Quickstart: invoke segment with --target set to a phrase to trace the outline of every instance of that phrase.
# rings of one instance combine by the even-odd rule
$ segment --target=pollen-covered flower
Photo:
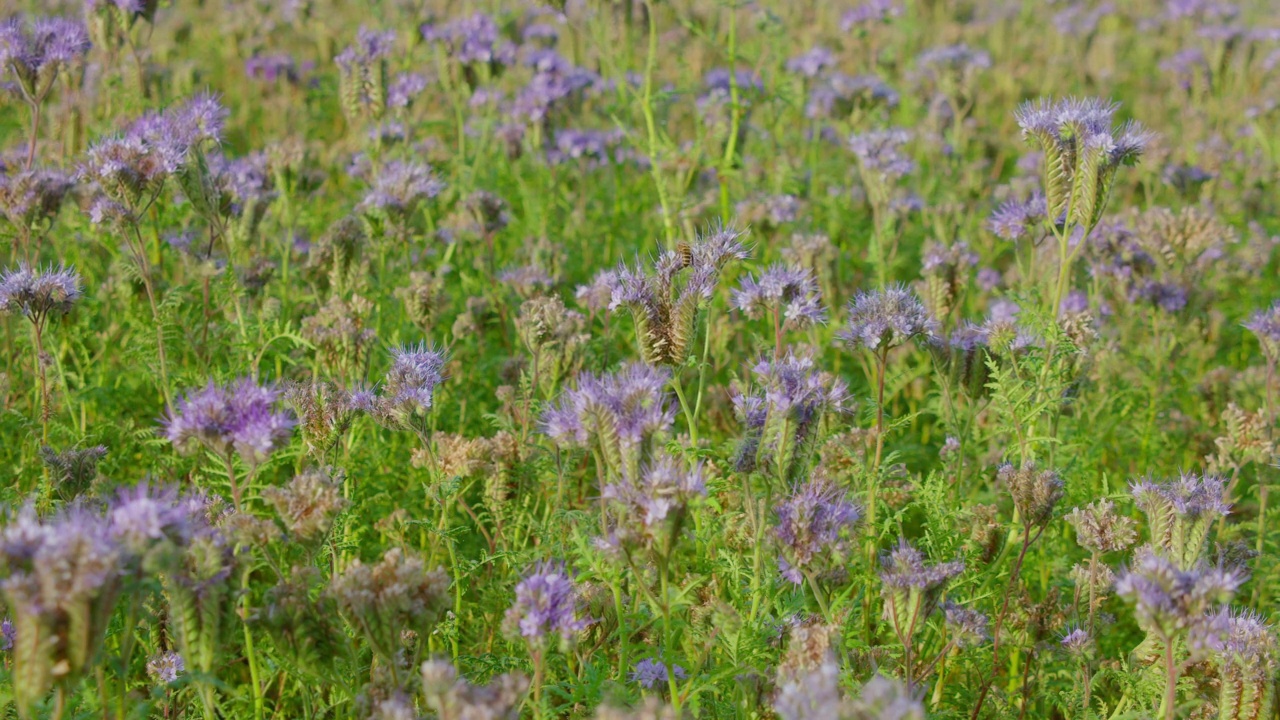
[[[0,314],[21,314],[31,318],[33,322],[41,323],[46,316],[67,313],[81,295],[79,275],[72,269],[62,267],[56,268],[34,269],[22,263],[15,269],[8,270],[0,275]]]
[[[538,564],[516,585],[514,602],[505,613],[504,626],[510,636],[521,639],[535,647],[544,647],[554,635],[559,635],[562,641],[569,642],[581,630],[590,625],[591,621],[579,617],[581,603],[575,583],[562,564],[543,562]]]
[[[277,391],[257,384],[248,377],[229,385],[219,386],[211,382],[202,390],[191,391],[177,402],[165,428],[166,436],[179,452],[188,453],[202,447],[224,460],[236,454],[249,465],[261,464],[275,451],[288,442],[294,423],[291,414],[276,409]]]
[[[1099,222],[1108,202],[1118,167],[1136,164],[1153,135],[1131,120],[1115,130],[1112,124],[1117,105],[1096,99],[1068,99],[1052,102],[1044,99],[1022,105],[1016,113],[1024,138],[1036,143],[1045,155],[1044,191],[1048,218],[1062,218],[1066,224],[1091,229]]]
[[[822,479],[811,479],[776,506],[778,521],[775,533],[781,551],[778,563],[782,576],[794,584],[801,584],[806,576],[824,572],[841,561],[854,526],[861,517],[861,512],[857,505],[847,499],[846,493],[832,482]]]
[[[743,277],[739,288],[733,291],[733,304],[751,318],[758,317],[762,314],[772,314],[782,330],[802,329],[825,321],[826,313],[821,301],[818,285],[812,273],[806,269],[778,264],[773,264],[757,278],[752,276]]]
[[[838,335],[851,347],[864,347],[874,351],[887,350],[903,344],[912,339],[933,334],[936,328],[936,323],[915,294],[904,287],[892,286],[886,289],[858,293],[850,304],[846,329]]]

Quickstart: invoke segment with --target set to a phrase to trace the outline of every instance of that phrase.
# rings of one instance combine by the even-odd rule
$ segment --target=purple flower
[[[620,508],[621,527],[615,532],[627,538],[647,542],[655,539],[655,529],[665,525],[668,519],[681,511],[692,498],[706,495],[705,481],[700,464],[689,469],[684,462],[667,454],[663,454],[643,467],[636,479],[625,475],[618,482],[606,485],[601,490],[601,496],[616,503]]]
[[[135,555],[140,555],[159,542],[167,540],[179,544],[185,543],[190,537],[199,518],[193,518],[190,514],[190,503],[182,502],[176,490],[172,487],[152,486],[144,482],[133,487],[121,490],[110,506],[107,515],[110,522],[110,535]]]
[[[0,274],[0,315],[19,313],[40,324],[51,314],[66,314],[81,296],[78,274],[72,269],[61,267],[35,271],[24,264]]]
[[[255,465],[265,461],[271,453],[288,443],[294,423],[291,414],[275,410],[277,391],[259,386],[247,377],[231,385],[219,386],[211,382],[203,390],[193,391],[177,402],[173,413],[166,423],[166,436],[179,452],[188,453],[202,447],[225,460],[236,453],[248,464]]]
[[[1232,597],[1245,578],[1240,572],[1199,565],[1184,570],[1163,554],[1147,548],[1139,548],[1134,566],[1120,576],[1115,585],[1117,594],[1135,603],[1135,615],[1140,627],[1163,643],[1175,642],[1178,638],[1185,638],[1188,649],[1196,656],[1213,647],[1220,647],[1226,636],[1225,617],[1216,612]]]
[[[880,106],[892,108],[899,104],[899,94],[878,77],[874,75],[849,76],[839,72],[834,72],[813,83],[806,105],[806,117],[813,119],[826,118],[844,118],[859,108]]]
[[[635,320],[642,358],[651,365],[673,365],[684,361],[688,355],[697,314],[711,298],[722,269],[730,260],[746,258],[748,251],[741,239],[745,233],[723,226],[714,226],[680,250],[663,252],[655,261],[653,275],[624,265],[619,266],[613,277],[614,283],[610,311],[626,305]]]
[[[1082,656],[1088,652],[1093,646],[1093,640],[1087,630],[1080,628],[1075,628],[1064,635],[1060,642],[1061,646],[1069,653],[1076,656]]]
[[[245,74],[249,79],[258,80],[269,84],[282,80],[292,83],[297,82],[299,78],[297,63],[292,56],[283,53],[263,56],[256,55],[246,60],[244,66]]]
[[[897,17],[902,14],[902,7],[894,0],[868,0],[845,13],[842,17],[840,26],[843,33],[849,33],[859,26],[886,22],[892,18]]]
[[[618,131],[605,131],[565,129],[555,132],[555,147],[547,152],[550,163],[557,163],[573,160],[590,160],[596,163],[608,163],[611,159],[611,149],[616,156],[616,148],[623,139],[622,133]]]
[[[559,635],[563,641],[568,642],[580,631],[590,625],[592,621],[578,618],[580,602],[575,583],[561,563],[542,562],[536,565],[531,572],[517,584],[515,600],[506,612],[504,623],[508,633],[536,647],[545,647],[552,635]]]
[[[525,64],[533,68],[534,73],[526,85],[519,90],[509,110],[510,117],[522,124],[542,122],[558,106],[599,81],[597,74],[574,65],[551,49],[537,49],[526,55]]]
[[[1045,173],[1046,216],[1089,230],[1096,226],[1105,208],[1116,172],[1120,166],[1136,164],[1153,135],[1131,120],[1116,129],[1111,126],[1118,105],[1096,99],[1069,99],[1052,102],[1043,99],[1023,104],[1015,113],[1024,138],[1035,143],[1045,154],[1046,167],[1053,171]],[[1064,217],[1069,210],[1072,217]]]
[[[16,631],[12,622],[7,616],[0,623],[0,652],[7,652],[12,650],[16,636]]]
[[[1270,308],[1255,312],[1243,326],[1255,335],[1270,361],[1274,363],[1280,358],[1280,301],[1276,301]]]
[[[668,371],[639,363],[634,363],[611,375],[586,374],[580,377],[577,388],[564,390],[559,401],[545,412],[542,418],[543,431],[557,441],[584,447],[599,445],[610,468],[620,476],[635,477],[655,435],[669,430],[674,420],[674,410],[665,392],[670,376]]]
[[[832,374],[818,371],[812,358],[789,351],[784,357],[774,360],[761,360],[752,370],[759,388],[752,393],[736,386],[731,390],[735,412],[744,426],[744,438],[738,452],[736,466],[742,473],[765,468],[777,477],[795,482],[807,471],[822,419],[828,415],[847,411],[848,393],[846,385]]]
[[[420,30],[423,37],[428,42],[442,44],[448,51],[449,57],[464,65],[483,63],[497,67],[514,63],[516,50],[512,43],[501,36],[498,25],[491,16],[483,13],[476,13],[469,16],[458,18],[442,25],[424,24]]]
[[[900,345],[914,338],[932,335],[936,328],[936,324],[916,295],[911,291],[901,286],[892,286],[886,289],[858,293],[849,306],[849,316],[846,329],[838,336],[852,347],[865,347],[871,350],[886,350]]]
[[[835,65],[835,56],[831,51],[821,46],[816,46],[805,53],[788,60],[786,64],[787,71],[807,78],[816,78],[825,70]]]
[[[444,190],[445,183],[438,179],[427,164],[416,162],[405,162],[394,160],[386,163],[379,171],[371,187],[357,207],[360,212],[380,211],[406,217],[412,214],[422,202],[434,198]]]
[[[445,351],[431,346],[420,344],[416,346],[402,346],[392,350],[392,365],[383,381],[383,393],[378,405],[381,413],[405,422],[416,415],[425,415],[433,407],[434,393],[437,386],[445,380],[444,367],[448,359]]]
[[[1158,69],[1170,74],[1184,91],[1190,91],[1198,76],[1206,83],[1210,80],[1211,74],[1208,62],[1201,50],[1194,48],[1182,50],[1161,61]]]
[[[387,96],[387,106],[394,108],[405,108],[411,105],[417,96],[421,95],[427,87],[427,78],[419,73],[400,73],[392,81],[389,86]]]
[[[668,680],[666,664],[660,660],[647,658],[636,663],[629,676],[630,681],[638,683],[646,689],[651,689],[656,685],[666,684]],[[684,668],[678,665],[673,665],[672,673],[677,680],[681,680],[687,678],[687,673]]]
[[[1018,240],[1025,236],[1031,226],[1043,220],[1047,211],[1044,197],[1037,192],[1032,194],[1027,200],[1013,200],[1003,203],[990,217],[988,226],[1000,238],[1011,241]]]
[[[926,557],[923,552],[912,546],[905,538],[901,538],[897,547],[882,557],[883,570],[880,574],[881,581],[889,588],[929,592],[938,591],[953,578],[964,570],[964,562],[959,560],[931,565],[925,565]]]
[[[94,222],[127,215],[140,209],[160,193],[166,180],[189,166],[206,143],[219,143],[227,111],[210,95],[198,95],[183,104],[164,111],[145,114],[133,122],[123,134],[102,139],[89,147],[87,159],[79,171],[80,178],[95,184],[101,194],[94,200]]]
[[[782,327],[787,330],[800,329],[825,322],[826,312],[822,305],[817,282],[809,270],[775,263],[757,278],[748,275],[742,280],[739,288],[733,291],[733,305],[754,319],[762,314],[773,313],[785,321]]]
[[[29,232],[32,227],[52,221],[57,214],[67,193],[74,187],[73,179],[59,170],[35,168],[28,170],[18,170],[10,174],[6,173],[0,167],[0,214],[20,233]]]
[[[946,601],[943,608],[946,626],[953,642],[959,647],[973,646],[983,642],[990,637],[987,630],[988,624],[988,618],[981,612]]]
[[[984,51],[974,49],[963,43],[932,48],[921,53],[917,58],[917,65],[926,72],[935,75],[945,72],[956,76],[960,76],[992,67],[990,55]]]
[[[0,23],[0,76],[11,72],[16,76],[27,103],[40,103],[51,89],[59,71],[87,53],[90,47],[88,34],[81,23],[59,17],[40,17],[25,20],[16,16]]]
[[[914,170],[916,164],[902,152],[902,148],[910,139],[910,134],[906,130],[896,129],[878,130],[853,135],[848,142],[849,149],[857,158],[865,177],[875,177],[883,184],[904,176]]]
[[[826,479],[814,479],[793,490],[792,494],[778,505],[776,511],[779,521],[775,534],[780,546],[782,556],[777,560],[782,576],[794,584],[801,584],[806,576],[822,571],[838,561],[846,548],[848,535],[861,516],[860,508],[846,498],[845,491]]]
[[[366,67],[389,56],[394,48],[396,37],[395,31],[391,30],[380,32],[361,26],[354,44],[347,47],[335,57],[335,61],[343,70],[351,71],[358,67]]]
[[[174,651],[166,651],[148,659],[146,668],[148,674],[157,685],[166,685],[173,682],[186,671],[185,662],[182,656]]]

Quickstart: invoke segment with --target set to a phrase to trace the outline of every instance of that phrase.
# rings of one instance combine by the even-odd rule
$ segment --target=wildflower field
[[[1271,0],[0,0],[0,719],[502,720],[749,720],[1274,720],[1280,587],[1280,215],[1280,19]]]

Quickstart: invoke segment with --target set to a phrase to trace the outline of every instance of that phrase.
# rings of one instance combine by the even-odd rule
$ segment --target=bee
[[[692,263],[692,247],[688,242],[680,241],[676,246],[676,251],[680,258],[681,262],[681,267],[689,267]]]

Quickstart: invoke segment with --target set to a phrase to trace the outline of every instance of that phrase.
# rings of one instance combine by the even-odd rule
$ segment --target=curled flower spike
[[[1091,652],[1093,648],[1094,642],[1088,631],[1083,628],[1074,628],[1065,634],[1062,638],[1060,642],[1061,647],[1068,653],[1077,657],[1081,657],[1085,656]]]
[[[1045,155],[1045,193],[1047,216],[1055,222],[1078,226],[1090,231],[1099,222],[1109,199],[1119,166],[1135,164],[1154,136],[1132,120],[1115,130],[1111,124],[1118,105],[1095,99],[1071,99],[1053,102],[1044,99],[1022,105],[1015,114],[1024,137],[1037,144]]]
[[[688,502],[694,498],[706,494],[705,480],[700,464],[689,469],[684,462],[670,455],[664,454],[642,469],[638,478],[623,477],[619,482],[604,486],[601,492],[602,496],[620,506],[619,526],[616,530],[619,540],[630,540],[649,543],[659,539],[658,529],[666,525],[669,520],[678,520]]]
[[[747,472],[759,469],[772,473],[777,479],[795,482],[808,471],[822,421],[829,416],[849,410],[847,385],[833,375],[818,370],[813,358],[789,352],[784,357],[774,360],[762,360],[752,368],[756,389],[752,392],[736,385],[731,391],[735,412],[744,427],[744,437],[739,449],[736,463],[739,470]]]
[[[1219,717],[1231,720],[1263,720],[1273,702],[1277,664],[1277,642],[1274,630],[1260,615],[1247,611],[1232,611],[1227,615],[1226,634],[1222,646],[1214,651],[1213,658],[1217,666],[1221,685],[1218,699]]]
[[[1013,499],[1014,505],[1024,524],[1030,527],[1042,527],[1052,519],[1054,510],[1064,495],[1064,483],[1055,471],[1049,470],[1037,470],[1033,464],[1025,464],[1019,468],[1007,463],[998,468],[997,479],[1008,488]]]
[[[987,616],[976,610],[947,601],[943,608],[946,627],[953,643],[959,647],[966,647],[978,645],[989,639]]]
[[[79,507],[42,520],[29,505],[10,519],[0,535],[0,592],[12,617],[13,636],[11,661],[14,669],[12,689],[20,718],[33,717],[31,710],[56,683],[76,683],[94,665],[121,589],[122,551],[112,537],[108,520]]]
[[[729,261],[743,259],[749,255],[741,240],[745,233],[724,227],[717,227],[701,235],[692,243],[659,255],[654,264],[655,273],[651,275],[624,265],[620,266],[612,278],[612,299],[608,308],[628,307],[635,321],[642,359],[652,365],[678,365],[687,359],[695,333],[695,321],[699,312],[712,297],[722,269]]]
[[[1135,522],[1130,518],[1116,514],[1114,510],[1114,504],[1109,500],[1103,499],[1082,508],[1076,508],[1065,518],[1076,529],[1077,541],[1083,548],[1092,552],[1107,553],[1125,550],[1136,540]]]
[[[669,430],[674,421],[675,411],[666,393],[669,371],[634,362],[618,372],[607,375],[583,374],[577,388],[564,390],[558,403],[546,411],[542,418],[543,431],[557,441],[582,447],[599,447],[608,470],[615,477],[637,477],[641,466],[652,454],[654,436]]]
[[[56,169],[34,168],[7,173],[0,171],[0,215],[22,236],[36,228],[52,222],[62,205],[65,197],[74,186],[73,178]]]
[[[912,137],[906,130],[896,129],[878,130],[852,136],[849,140],[848,146],[858,160],[860,169],[865,178],[876,179],[876,186],[884,186],[912,172],[915,168],[915,162],[902,152],[902,148]]]
[[[449,604],[449,578],[443,569],[428,570],[425,561],[398,548],[391,548],[376,564],[368,565],[356,560],[331,581],[328,592],[350,624],[361,632],[376,655],[392,663],[402,645],[401,638],[405,630],[412,630],[421,638],[427,637]]]
[[[947,584],[964,570],[964,563],[959,560],[926,566],[926,555],[902,538],[897,547],[882,557],[883,570],[879,575],[883,584],[882,595],[885,600],[884,614],[904,647],[910,647],[915,634],[935,611]]]
[[[357,35],[356,42],[346,48],[334,58],[339,70],[339,95],[344,113],[350,118],[371,117],[375,119],[381,117],[387,106],[387,58],[395,46],[396,36],[394,31],[379,32],[362,26]]]
[[[1151,544],[1167,555],[1183,569],[1190,569],[1201,559],[1208,539],[1209,530],[1216,521],[1230,512],[1230,505],[1225,500],[1225,486],[1222,479],[1209,475],[1182,474],[1178,479],[1161,483],[1148,478],[1131,483],[1131,492],[1138,508],[1146,515],[1150,528]]]

